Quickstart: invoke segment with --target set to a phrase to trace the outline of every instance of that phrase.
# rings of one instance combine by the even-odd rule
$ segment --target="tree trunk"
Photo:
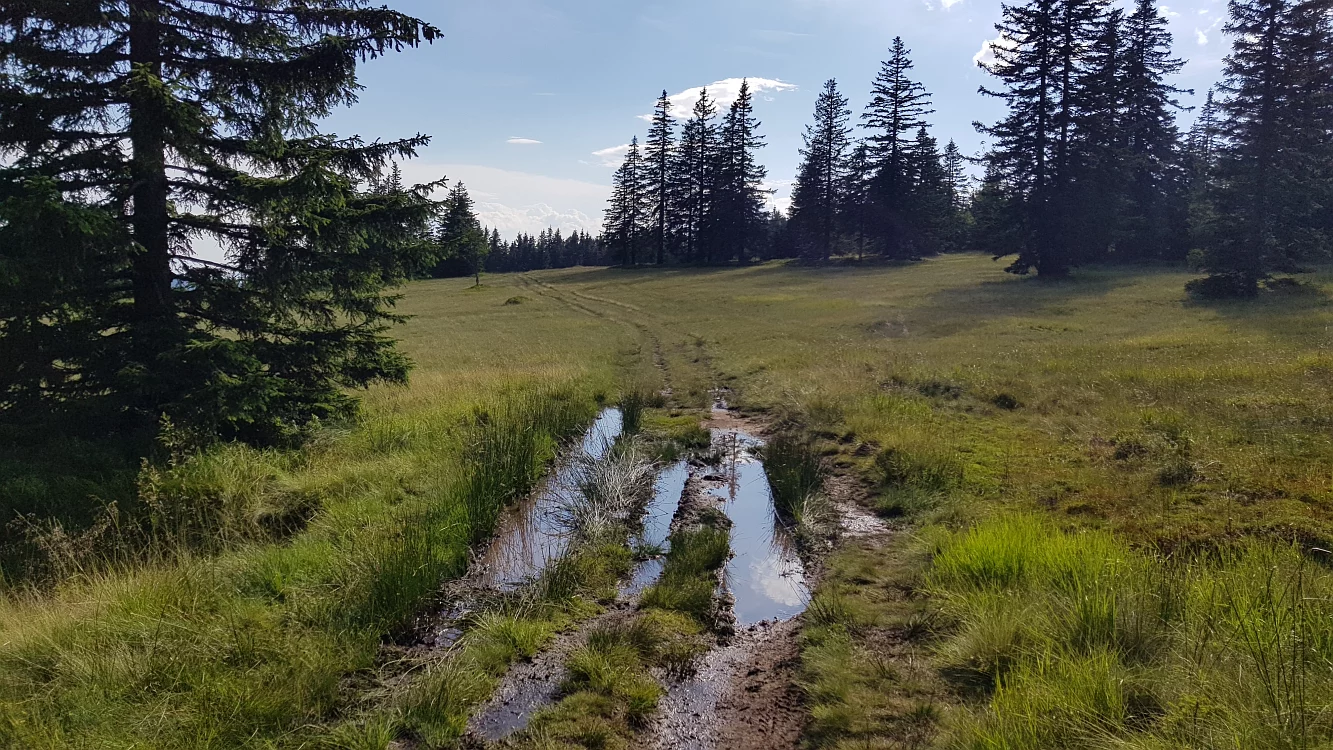
[[[166,172],[165,113],[161,100],[162,92],[141,79],[145,75],[160,81],[162,73],[161,29],[158,19],[162,9],[161,0],[129,0],[130,61],[140,78],[129,100],[133,210],[131,221],[134,239],[138,247],[132,262],[134,324],[131,333],[135,359],[151,373],[158,370],[157,355],[170,344],[175,321],[173,306],[169,229],[168,184]]]

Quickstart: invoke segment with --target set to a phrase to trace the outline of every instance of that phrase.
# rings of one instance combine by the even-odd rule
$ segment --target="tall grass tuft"
[[[635,442],[622,440],[615,448],[600,458],[584,454],[574,456],[570,463],[566,486],[562,488],[561,500],[556,510],[557,519],[571,534],[584,541],[601,539],[626,526],[636,510],[642,508],[653,488],[656,476],[656,466]]]
[[[820,494],[822,490],[825,470],[823,460],[814,444],[809,440],[803,440],[789,433],[779,433],[764,446],[762,456],[765,470],[773,499],[774,508],[780,520],[789,527],[801,527],[807,525],[822,509]]]
[[[1166,560],[1132,549],[1106,533],[1064,533],[1039,518],[1020,516],[992,521],[954,535],[937,548],[927,579],[927,589],[938,597],[955,630],[941,648],[945,659],[991,676],[996,688],[990,703],[963,722],[957,740],[965,747],[1037,748],[1110,746],[1135,748],[1228,746],[1265,749],[1323,747],[1333,739],[1327,708],[1333,698],[1333,572],[1312,565],[1300,550],[1253,542],[1209,558]]]
[[[531,491],[540,479],[547,462],[553,458],[559,442],[574,435],[590,416],[586,406],[571,399],[540,394],[502,403],[492,410],[477,410],[463,434],[463,452],[464,480],[459,490],[466,517],[468,537],[471,544],[478,544],[489,538],[503,508]]]
[[[663,570],[656,583],[644,592],[641,598],[642,606],[686,613],[705,622],[711,609],[717,582],[715,574],[727,560],[730,553],[730,536],[727,530],[705,526],[697,529],[677,531],[670,539],[671,546],[666,558]]]
[[[644,391],[635,389],[622,394],[619,405],[621,411],[623,431],[626,435],[634,435],[639,433],[642,428],[644,413],[652,402],[652,396]]]

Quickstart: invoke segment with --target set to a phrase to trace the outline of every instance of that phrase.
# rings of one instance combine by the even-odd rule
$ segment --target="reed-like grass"
[[[942,657],[956,665],[986,674],[995,686],[989,703],[960,722],[952,744],[972,748],[1130,747],[1139,748],[1178,747],[1315,748],[1333,741],[1333,725],[1327,709],[1333,698],[1333,572],[1310,563],[1301,550],[1249,543],[1203,559],[1165,561],[1131,549],[1106,533],[1063,533],[1038,517],[1020,516],[990,522],[952,536],[936,550],[927,581],[956,630],[942,645]]]
[[[446,578],[463,573],[472,541],[489,536],[497,508],[532,487],[553,447],[590,420],[594,406],[590,395],[549,387],[527,387],[493,399],[484,417],[444,412],[390,451],[397,458],[354,459],[318,477],[307,472],[320,463],[319,448],[284,470],[221,471],[236,457],[208,455],[179,464],[163,482],[163,487],[237,487],[227,511],[212,518],[242,518],[241,508],[265,507],[278,494],[310,492],[319,501],[305,525],[284,545],[253,544],[240,535],[200,556],[193,545],[172,546],[170,555],[120,568],[94,565],[53,593],[14,593],[0,607],[0,746],[31,748],[88,747],[259,747],[277,744],[336,715],[350,696],[339,687],[347,675],[372,667],[382,638],[406,627]],[[165,534],[204,528],[193,520],[161,530]]]

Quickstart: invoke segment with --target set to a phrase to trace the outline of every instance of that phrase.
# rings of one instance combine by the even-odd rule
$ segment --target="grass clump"
[[[925,586],[939,598],[954,632],[940,648],[945,660],[988,676],[995,688],[988,704],[963,718],[954,739],[961,747],[1212,747],[1220,743],[1250,748],[1316,747],[1333,740],[1325,708],[1333,703],[1333,573],[1307,562],[1300,550],[1253,543],[1195,560],[1165,561],[1131,549],[1107,533],[1063,533],[1039,517],[1012,517],[986,523],[947,539],[936,552]]]
[[[927,747],[937,732],[942,706],[951,701],[951,693],[932,664],[931,654],[919,635],[928,621],[923,600],[905,595],[914,585],[919,562],[904,540],[885,547],[866,539],[844,545],[827,559],[824,574],[805,614],[802,632],[799,684],[805,694],[809,713],[802,746],[814,748]]]
[[[708,526],[679,530],[671,536],[669,550],[659,579],[641,596],[641,606],[685,613],[702,622],[708,622],[711,617],[717,585],[717,574],[730,555],[730,534],[724,529]]]
[[[599,749],[630,747],[636,730],[644,726],[655,710],[662,693],[661,688],[648,674],[648,668],[657,661],[659,650],[667,641],[659,620],[639,617],[600,626],[589,633],[586,644],[571,655],[566,663],[568,675],[561,687],[562,697],[558,703],[537,713],[527,729],[509,741],[509,745],[524,748],[558,747]]]
[[[822,524],[827,515],[822,493],[825,469],[823,458],[812,441],[801,439],[789,433],[779,433],[763,447],[762,457],[772,496],[775,511],[782,522],[795,529],[814,528]]]

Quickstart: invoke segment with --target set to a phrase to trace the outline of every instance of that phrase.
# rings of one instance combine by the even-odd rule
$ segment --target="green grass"
[[[672,534],[669,540],[670,545],[661,574],[656,582],[644,592],[640,600],[643,607],[686,613],[701,622],[708,624],[718,583],[717,572],[725,563],[730,553],[730,535],[726,529],[704,525],[696,528],[683,528]]]
[[[24,545],[6,545],[9,572],[18,561],[66,584],[35,594],[14,583],[0,612],[0,735],[33,747],[261,747],[300,744],[301,729],[348,710],[344,681],[372,667],[384,632],[439,570],[454,571],[471,524],[484,525],[488,505],[465,510],[466,435],[477,410],[563,389],[588,416],[598,395],[670,386],[679,409],[703,408],[718,385],[730,387],[729,401],[814,436],[831,469],[858,474],[874,487],[876,506],[939,548],[935,562],[899,549],[843,551],[820,592],[802,658],[812,701],[811,747],[966,745],[1314,747],[1324,739],[1322,650],[1323,569],[1299,562],[1315,548],[1333,549],[1333,441],[1333,358],[1326,346],[1333,276],[1321,269],[1308,288],[1227,303],[1199,304],[1181,291],[1190,274],[1176,269],[1084,269],[1062,283],[1010,277],[986,257],[950,256],[893,268],[574,269],[489,278],[486,287],[464,293],[464,280],[414,283],[401,307],[416,318],[400,332],[418,367],[410,388],[371,390],[359,423],[331,428],[301,453],[219,452],[143,478],[132,455],[90,445],[47,450],[12,439],[0,450],[2,502],[62,520],[59,529],[37,522]],[[698,441],[696,416],[648,411],[641,427]],[[165,542],[124,551],[119,529],[151,529],[155,496]],[[383,726],[367,720],[344,730],[373,744]],[[667,596],[689,612],[700,596],[683,588]],[[894,657],[867,675],[855,669],[881,652]],[[1166,605],[1183,608],[1155,625],[1144,613]]]
[[[661,667],[670,672],[678,672],[708,647],[700,625],[686,615],[657,610],[635,613],[625,619],[602,625],[588,633],[586,645],[572,653],[565,664],[568,675],[561,686],[561,700],[534,715],[527,729],[506,741],[506,746],[536,750],[578,748],[593,750],[636,747],[636,734],[652,719],[663,690],[650,673],[652,667]]]
[[[1333,573],[1309,561],[1299,550],[1248,541],[1209,560],[1167,561],[1130,548],[1104,532],[1060,533],[1040,518],[1014,516],[949,536],[936,550],[927,583],[956,632],[945,639],[941,652],[946,662],[985,674],[995,685],[989,704],[963,718],[952,745],[971,748],[1130,747],[1136,748],[1233,746],[1251,748],[1321,747],[1333,740],[1333,725],[1326,711],[1333,699],[1329,669],[1333,655]]]
[[[773,500],[774,509],[780,520],[791,528],[798,529],[813,525],[820,513],[825,469],[823,458],[811,440],[803,440],[789,433],[780,433],[768,441],[762,451],[763,462]]]

